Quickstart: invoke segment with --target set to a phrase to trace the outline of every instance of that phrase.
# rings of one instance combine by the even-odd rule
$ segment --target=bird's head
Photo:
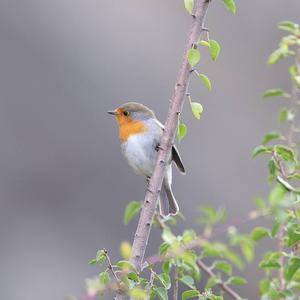
[[[133,122],[145,121],[155,117],[155,115],[153,111],[144,105],[139,103],[134,102],[131,102],[124,104],[112,111],[108,111],[108,113],[114,115],[119,125],[120,126]]]

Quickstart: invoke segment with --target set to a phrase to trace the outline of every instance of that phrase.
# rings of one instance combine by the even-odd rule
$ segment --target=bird
[[[123,154],[134,171],[139,175],[145,176],[149,182],[154,170],[161,137],[164,130],[164,126],[156,117],[154,111],[141,103],[133,102],[128,102],[111,111],[108,111],[109,114],[114,115],[118,125],[119,131],[119,137],[121,145],[121,149]],[[167,166],[159,197],[159,212],[162,217],[167,217],[171,215],[176,215],[179,211],[179,207],[172,190],[172,162],[174,162],[178,169],[183,174],[185,174],[185,169],[180,155],[175,145],[173,145],[171,150],[169,159],[167,161]]]

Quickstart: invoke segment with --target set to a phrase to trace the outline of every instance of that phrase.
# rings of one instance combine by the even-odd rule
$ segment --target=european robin
[[[146,176],[149,181],[155,166],[158,149],[164,126],[160,123],[151,109],[142,104],[133,102],[129,102],[108,113],[114,115],[119,127],[119,135],[122,151],[129,164],[138,175]],[[173,145],[170,157],[168,160],[167,167],[159,199],[159,203],[160,213],[162,216],[175,215],[180,211],[176,200],[173,194],[171,186],[172,182],[172,160],[181,172],[181,173],[185,173],[185,169],[178,151],[175,145]]]

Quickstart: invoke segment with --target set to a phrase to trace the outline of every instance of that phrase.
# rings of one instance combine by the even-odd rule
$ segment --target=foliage
[[[131,245],[127,242],[122,242],[120,248],[122,260],[112,263],[107,250],[99,250],[89,263],[104,268],[96,278],[86,280],[88,297],[102,296],[111,291],[123,293],[135,300],[147,300],[156,299],[167,300],[172,291],[173,299],[203,299],[222,300],[225,292],[234,299],[243,299],[234,291],[232,286],[248,284],[246,279],[241,276],[241,270],[254,261],[255,247],[262,239],[276,240],[276,246],[265,253],[259,254],[260,261],[258,267],[265,273],[259,284],[261,299],[298,299],[300,291],[300,256],[299,252],[300,234],[300,190],[299,186],[300,174],[297,144],[294,136],[299,130],[296,125],[296,116],[299,103],[300,81],[300,26],[290,21],[280,22],[278,27],[289,34],[281,39],[278,48],[269,57],[268,64],[273,65],[284,59],[293,58],[294,64],[288,69],[293,88],[290,94],[280,88],[270,89],[263,94],[264,98],[285,99],[285,107],[281,108],[278,120],[286,134],[276,131],[268,132],[262,139],[262,143],[253,150],[252,157],[258,157],[264,154],[268,161],[268,178],[271,188],[268,197],[255,199],[257,208],[244,218],[243,222],[248,222],[263,217],[268,219],[272,225],[271,227],[257,226],[247,233],[240,232],[237,224],[227,223],[226,212],[222,209],[216,209],[206,206],[201,208],[198,220],[202,230],[186,229],[180,234],[176,234],[174,229],[180,217],[170,217],[163,219],[156,213],[153,223],[161,232],[162,241],[155,254],[145,260],[142,272],[138,272],[129,259],[131,255]],[[208,32],[207,38],[200,41],[188,51],[187,59],[193,71],[208,90],[212,91],[212,85],[208,77],[195,69],[200,61],[201,53],[197,46],[207,47],[214,62],[220,53],[220,46],[218,42],[209,38]],[[127,205],[124,215],[124,223],[127,224],[138,214],[143,204],[134,200]],[[203,111],[202,105],[192,99],[191,94],[187,91],[187,97],[193,116],[199,120]],[[187,126],[179,120],[178,127],[178,140],[180,141],[187,135]],[[224,4],[233,13],[237,12],[234,0],[223,0]],[[194,0],[185,0],[184,5],[189,14],[193,14]],[[199,282],[206,284],[204,289],[199,289]],[[182,293],[178,298],[179,288]]]
[[[253,154],[254,157],[264,154],[268,154],[268,159],[269,181],[272,186],[269,196],[266,200],[260,200],[258,204],[260,208],[266,212],[273,225],[270,229],[261,227],[255,228],[252,232],[252,238],[257,241],[262,238],[268,238],[277,240],[277,248],[264,254],[258,266],[265,271],[265,277],[260,280],[260,291],[263,299],[298,299],[300,286],[300,258],[298,248],[298,244],[300,240],[299,197],[299,189],[293,186],[299,184],[299,166],[297,153],[298,151],[295,139],[295,135],[298,131],[296,125],[296,118],[299,102],[300,56],[300,29],[299,25],[289,21],[285,21],[280,23],[278,27],[283,30],[289,33],[281,39],[279,46],[270,56],[267,63],[271,65],[278,63],[283,59],[293,58],[294,63],[289,69],[292,85],[292,92],[288,93],[279,88],[267,90],[263,95],[264,98],[283,98],[288,99],[288,107],[284,107],[280,109],[278,121],[284,124],[287,132],[285,136],[277,131],[273,131],[266,134],[262,140],[262,144],[254,149]]]

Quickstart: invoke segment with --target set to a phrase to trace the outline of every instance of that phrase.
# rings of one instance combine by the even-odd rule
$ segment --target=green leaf
[[[258,146],[253,150],[252,155],[253,158],[257,157],[259,155],[264,154],[268,154],[272,153],[272,147],[270,147],[259,145],[261,146]]]
[[[295,161],[295,154],[293,150],[289,147],[282,145],[276,145],[275,148],[274,147],[276,153],[281,156],[284,160],[292,162]]]
[[[134,288],[129,291],[129,295],[131,299],[136,300],[145,300],[149,299],[147,291],[143,290],[139,288]]]
[[[270,233],[268,229],[263,227],[257,227],[253,229],[251,233],[251,238],[255,241],[257,241],[269,236],[270,236]]]
[[[159,248],[159,254],[161,255],[165,255],[169,247],[170,247],[168,243],[165,242],[161,244]]]
[[[90,265],[94,265],[98,262],[97,261],[96,259],[92,259],[87,263]]]
[[[129,242],[125,241],[123,241],[120,246],[120,253],[123,259],[127,260],[131,257],[132,251],[132,246]]]
[[[203,108],[201,104],[196,102],[191,102],[191,106],[192,112],[195,118],[199,120],[203,111]]]
[[[194,5],[194,0],[184,0],[185,9],[187,10],[189,14],[192,14]]]
[[[164,300],[168,300],[168,296],[167,291],[165,288],[159,287],[154,287],[154,289],[157,294],[159,298],[159,299]]]
[[[277,139],[283,139],[283,136],[279,133],[281,132],[274,131],[270,131],[272,132],[267,133],[264,137],[262,141],[262,144],[265,145],[271,141]]]
[[[263,93],[263,97],[265,98],[272,97],[286,97],[288,95],[284,90],[280,89],[270,89],[268,90]]]
[[[294,33],[298,30],[297,29],[299,30],[299,26],[296,24],[290,21],[283,21],[279,23],[278,26],[279,29],[287,31]]]
[[[281,59],[288,57],[291,53],[288,48],[287,46],[283,46],[276,50],[272,53],[271,54],[268,59],[268,64],[271,65],[275,64]]]
[[[208,42],[204,40],[200,40],[197,44],[199,44],[203,46],[210,47],[210,46],[209,42]]]
[[[116,265],[118,267],[123,270],[131,270],[136,271],[136,269],[134,265],[130,262],[128,261],[123,260],[119,261]]]
[[[182,237],[181,241],[185,244],[187,244],[191,242],[197,238],[197,236],[195,232],[196,231],[189,229],[191,230],[185,230],[182,236]]]
[[[200,296],[200,292],[197,290],[186,290],[188,291],[184,291],[182,294],[182,300],[184,300]]]
[[[219,44],[216,40],[211,40],[210,38],[209,42],[210,54],[213,61],[217,61],[216,60],[219,55],[220,51],[221,48]]]
[[[288,120],[288,113],[289,113],[287,109],[286,108],[282,108],[279,113],[278,118],[278,122],[281,123],[282,123]]]
[[[109,280],[111,280],[109,275],[108,272],[104,271],[106,272],[101,272],[99,275],[99,279],[101,283],[101,284],[106,285],[111,281]]]
[[[241,277],[235,276],[237,277],[230,277],[227,281],[226,283],[228,284],[235,285],[243,285],[247,283],[246,279],[245,279]]]
[[[206,206],[200,208],[201,210],[201,214],[199,219],[199,223],[206,225],[210,225],[212,226],[225,220],[226,216],[226,213],[224,209],[219,209],[217,210],[212,207]]]
[[[285,278],[287,281],[291,281],[293,277],[300,267],[300,257],[294,257],[290,259],[286,267],[285,268]]]
[[[181,142],[183,138],[185,138],[187,134],[187,127],[184,123],[180,122],[178,126],[177,137],[179,142]]]
[[[240,246],[244,256],[248,262],[249,262],[253,261],[254,257],[254,252],[253,245],[247,242],[244,242],[240,244]]]
[[[262,279],[259,284],[260,292],[262,295],[266,294],[269,290],[270,284],[270,280],[266,279]]]
[[[259,265],[260,268],[267,269],[276,269],[280,268],[280,264],[278,262],[272,261],[262,261]]]
[[[236,12],[236,6],[234,0],[223,0],[224,3],[226,7],[231,13],[235,14]]]
[[[199,78],[201,79],[203,83],[210,92],[212,90],[212,86],[210,81],[208,77],[204,74],[199,74]]]
[[[142,207],[142,206],[141,202],[135,201],[131,201],[127,206],[125,210],[124,217],[124,224],[126,224],[126,225],[137,215],[139,211]]]
[[[287,245],[289,247],[291,247],[299,243],[300,239],[300,232],[295,230],[288,230],[288,234]]]
[[[223,271],[225,274],[230,275],[231,275],[232,271],[232,267],[231,264],[226,261],[222,260],[218,260],[216,261],[215,261],[212,267],[212,268]]]
[[[176,236],[171,232],[170,228],[164,228],[162,234],[162,238],[167,244],[171,244],[176,241]]]
[[[279,258],[283,255],[282,254],[281,252],[266,252],[264,255],[264,256],[263,260],[259,263],[259,267],[265,269],[276,269],[280,268]]]
[[[105,262],[106,258],[106,256],[104,250],[98,250],[96,254],[96,262],[99,264],[101,264]]]
[[[209,277],[205,286],[206,289],[209,289],[215,287],[220,281],[220,279],[216,276],[212,277]]]
[[[272,175],[272,176],[276,174],[277,166],[277,164],[273,157],[269,160],[268,165],[268,167],[270,175]]]
[[[194,287],[195,289],[194,280],[191,276],[186,275],[182,277],[179,280],[183,283],[189,287],[193,289]]]
[[[188,55],[188,61],[191,67],[193,67],[197,65],[200,60],[201,56],[200,52],[199,51],[199,50],[192,48],[190,50],[189,48]]]
[[[170,273],[171,267],[171,263],[168,261],[167,261],[162,264],[162,269],[163,273],[168,274]]]
[[[267,208],[266,207],[266,204],[263,198],[259,197],[255,199],[255,202],[258,208],[263,209]]]
[[[280,228],[280,224],[281,225],[279,222],[275,222],[271,231],[271,237],[274,238],[276,237]]]
[[[168,289],[166,290],[170,289],[171,285],[171,280],[169,275],[164,273],[161,274],[157,276],[157,277],[160,282],[161,282],[165,289]]]
[[[279,205],[282,201],[287,191],[282,185],[278,184],[271,190],[271,191],[269,195],[269,200],[271,205]]]
[[[138,282],[140,281],[140,278],[136,272],[131,272],[127,275],[128,279],[129,279],[133,281]]]

